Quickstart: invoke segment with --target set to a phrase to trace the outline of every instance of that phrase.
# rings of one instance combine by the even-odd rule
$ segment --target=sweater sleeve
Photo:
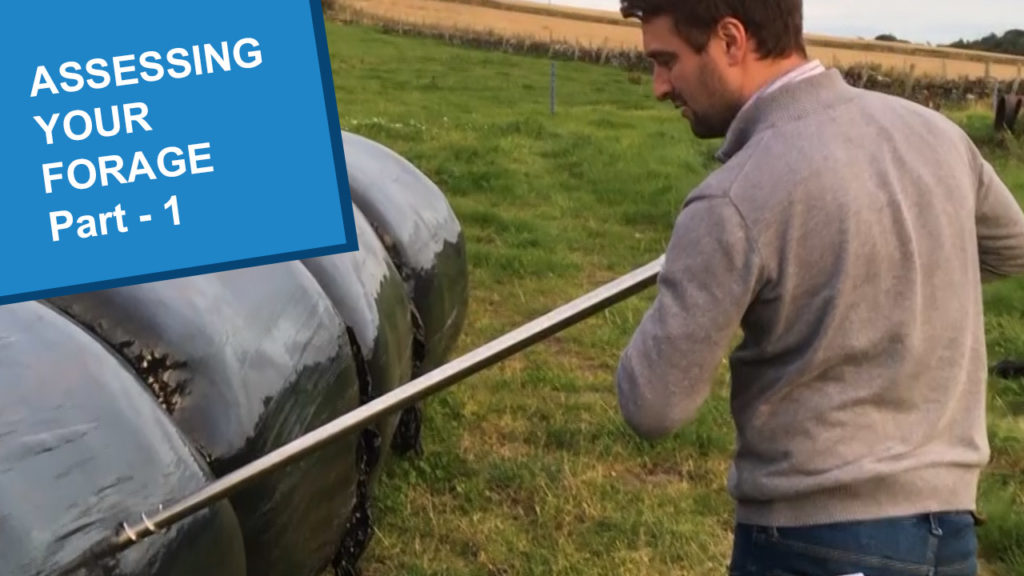
[[[1024,215],[1019,204],[1009,189],[1000,179],[988,161],[979,158],[979,180],[976,213],[977,236],[982,277],[986,282],[1001,278],[1024,273]]]
[[[739,327],[748,305],[756,292],[759,276],[758,254],[748,229],[730,198],[706,197],[685,205],[677,218],[665,255],[665,261],[657,282],[658,292],[652,305],[643,317],[619,360],[616,385],[621,412],[628,425],[641,437],[653,439],[668,435],[694,419],[698,410],[709,395],[715,373]]]

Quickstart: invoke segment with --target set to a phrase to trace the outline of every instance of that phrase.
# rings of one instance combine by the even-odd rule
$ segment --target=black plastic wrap
[[[365,403],[406,383],[411,378],[412,344],[411,307],[402,279],[386,251],[360,210],[354,207],[354,217],[359,246],[357,251],[304,260],[303,262],[334,304],[349,327],[361,368],[361,402]],[[383,416],[361,435],[359,500],[353,513],[345,540],[335,566],[344,574],[352,573],[372,534],[370,501],[400,415],[395,413]]]
[[[1016,133],[1016,124],[1019,116],[1024,108],[1024,96],[1020,96],[1013,94],[1005,94],[996,96],[995,105],[994,126],[996,131],[1006,130],[1012,133]]]
[[[360,398],[356,366],[345,326],[331,302],[305,267],[297,261],[61,297],[51,300],[117,349],[146,381],[177,424],[206,455],[215,474],[221,476],[357,407]],[[249,576],[314,576],[334,558],[355,502],[358,472],[357,437],[347,436],[248,485],[230,497],[245,535]]]
[[[141,513],[188,496],[213,479],[211,472],[128,366],[105,345],[56,310],[36,301],[0,306],[0,379],[3,383],[3,400],[0,404],[0,574],[7,576],[45,576],[61,569],[89,547],[113,535],[121,521],[137,522]],[[229,503],[221,501],[149,538],[101,565],[77,572],[82,576],[245,576],[245,555],[237,519]]]
[[[994,129],[998,132],[1009,128],[1007,120],[1007,104],[1006,97],[1002,95],[997,95],[994,104]]]
[[[1024,109],[1024,96],[1020,95],[1015,95],[1007,98],[1007,110],[1005,122],[1007,129],[1012,133],[1017,134],[1017,123],[1021,115],[1022,109]]]
[[[412,346],[411,304],[406,294],[402,278],[363,214],[358,208],[354,208],[354,218],[360,247],[357,251],[304,260],[303,262],[334,304],[349,327],[365,363],[367,380],[362,403],[374,399],[408,382],[411,378]],[[385,444],[389,443],[397,422],[398,414],[392,414],[381,418],[374,426]]]
[[[468,270],[464,237],[459,223],[443,192],[413,164],[387,147],[365,137],[342,130],[352,202],[364,213],[384,245],[405,282],[415,313],[414,325],[415,333],[412,376],[416,377],[442,365],[454,348],[463,328],[468,305]],[[398,451],[419,450],[419,406],[405,410],[393,446]]]

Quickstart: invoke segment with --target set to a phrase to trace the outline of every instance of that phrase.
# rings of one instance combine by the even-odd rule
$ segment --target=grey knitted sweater
[[[624,419],[640,435],[654,440],[690,422],[707,397],[720,362],[729,353],[732,412],[736,427],[736,454],[727,480],[740,522],[789,526],[944,510],[974,510],[979,473],[990,457],[986,431],[986,357],[981,282],[1024,271],[1024,217],[1017,202],[960,128],[940,114],[909,101],[849,86],[837,72],[831,70],[761,96],[735,119],[719,153],[722,165],[686,198],[669,241],[655,299],[621,357],[616,385]],[[730,351],[740,330],[743,340]]]

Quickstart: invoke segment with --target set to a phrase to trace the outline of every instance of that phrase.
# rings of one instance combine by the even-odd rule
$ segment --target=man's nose
[[[652,81],[652,86],[654,97],[660,101],[667,100],[673,91],[671,83],[669,82],[667,73],[659,68],[654,69]]]

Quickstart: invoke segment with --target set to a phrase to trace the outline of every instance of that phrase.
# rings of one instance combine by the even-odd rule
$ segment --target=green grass
[[[639,441],[624,425],[618,412],[612,378],[618,355],[654,294],[648,290],[427,400],[423,457],[392,460],[378,491],[375,538],[363,561],[366,575],[722,574],[730,551],[732,508],[723,486],[733,443],[724,364],[714,392],[696,422],[656,445]],[[365,29],[327,24],[342,125],[384,143],[412,161],[444,190],[465,229],[470,263],[471,300],[468,322],[457,353],[468,351],[660,255],[684,196],[715,166],[711,155],[717,143],[696,141],[671,109],[652,100],[648,81],[631,84],[623,71],[583,64],[558,63],[556,115],[548,114],[548,61],[452,47],[434,41],[381,35]],[[993,463],[983,480],[982,505],[991,522],[981,529],[982,553],[993,574],[1024,573],[1024,421],[1019,412],[1024,390],[1020,382],[992,380],[990,425]],[[988,346],[994,357],[1024,356],[1024,280],[986,287]],[[993,139],[986,146],[1001,173],[1018,193],[1024,193],[1024,167]],[[962,114],[963,122],[980,135],[985,133],[985,116]]]

